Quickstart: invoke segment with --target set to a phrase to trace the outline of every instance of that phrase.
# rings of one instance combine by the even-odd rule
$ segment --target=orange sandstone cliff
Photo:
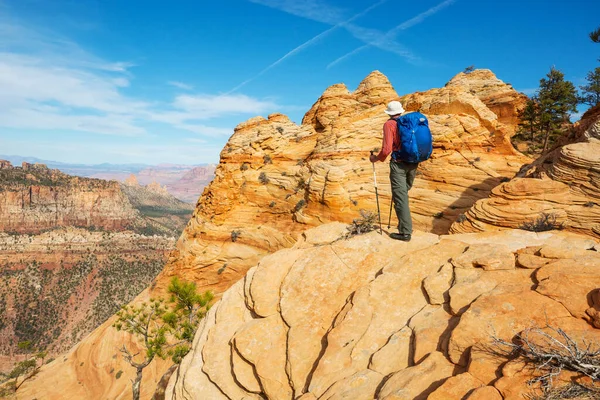
[[[195,281],[202,288],[222,293],[241,279],[268,254],[298,245],[306,229],[334,221],[348,222],[357,217],[359,209],[376,210],[369,151],[381,146],[381,128],[387,117],[383,112],[386,102],[399,98],[408,110],[420,110],[428,116],[435,141],[433,159],[423,163],[411,194],[411,206],[416,229],[432,233],[424,236],[429,246],[438,241],[438,234],[444,234],[459,215],[465,212],[479,199],[486,198],[496,185],[513,177],[523,165],[531,160],[515,151],[509,142],[517,120],[516,113],[525,103],[525,97],[496,78],[489,70],[478,70],[468,74],[460,74],[444,87],[399,97],[386,77],[374,71],[351,93],[342,83],[328,88],[305,116],[301,125],[294,124],[282,114],[253,118],[239,125],[224,148],[213,181],[204,191],[166,266],[149,289],[143,292],[136,301],[163,294],[172,275]],[[64,356],[52,362],[20,390],[22,398],[129,398],[133,369],[123,362],[117,349],[126,338],[112,328],[110,319]],[[377,169],[383,218],[387,217],[390,196],[387,165],[379,162]],[[155,363],[152,368],[144,371],[143,398],[149,398],[168,363]],[[307,385],[305,364],[293,385],[294,393],[301,393]],[[327,280],[326,276],[303,281],[311,284]],[[249,359],[245,359],[240,368],[250,371]],[[259,390],[254,381],[249,392],[255,394]],[[219,362],[230,366],[229,354]],[[327,318],[321,321],[321,327],[331,323]],[[357,239],[353,245],[365,249]],[[358,278],[356,285],[368,282]],[[321,267],[328,269],[324,258]],[[119,380],[114,374],[122,370]]]
[[[595,107],[587,112],[579,123],[573,136],[564,144],[524,168],[516,178],[493,189],[489,198],[480,200],[465,214],[465,218],[452,225],[451,232],[474,232],[516,228],[538,221],[538,226],[545,220],[549,221],[546,225],[554,226],[600,238],[600,107]]]
[[[490,351],[494,336],[509,341],[518,333],[532,326],[544,327],[548,324],[562,329],[582,346],[600,341],[598,303],[591,308],[586,298],[600,286],[600,244],[591,238],[565,232],[536,233],[519,230],[488,233],[437,236],[429,233],[416,233],[410,243],[398,242],[376,232],[346,240],[338,240],[345,230],[345,224],[331,223],[306,231],[295,246],[264,257],[243,279],[233,285],[207,315],[195,337],[193,347],[171,379],[166,399],[188,400],[197,399],[356,399],[446,399],[521,399],[530,394],[540,394],[538,386],[528,386],[527,381],[536,375],[534,368],[519,361],[493,355]],[[563,374],[554,381],[568,383],[575,375]]]

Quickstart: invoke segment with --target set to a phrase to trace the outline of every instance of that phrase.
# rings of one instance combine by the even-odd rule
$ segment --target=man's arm
[[[371,162],[381,161],[385,161],[388,156],[392,151],[393,147],[394,136],[396,135],[396,120],[389,120],[384,124],[383,131],[383,137],[382,148],[379,154],[371,157]]]

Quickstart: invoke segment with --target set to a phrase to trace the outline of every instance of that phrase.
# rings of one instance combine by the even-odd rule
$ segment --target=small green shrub
[[[240,167],[241,172],[242,171],[245,171],[249,169],[249,164],[248,162],[244,162]]]
[[[240,235],[241,235],[241,231],[239,230],[233,230],[231,233],[231,240],[232,242],[236,242]]]
[[[258,179],[261,184],[265,184],[265,185],[269,183],[269,180],[265,173],[266,172],[261,172]]]
[[[265,165],[268,164],[272,164],[272,159],[270,155],[264,155],[263,160]]]
[[[115,378],[118,379],[122,376],[123,372],[124,371],[120,370],[116,373]]]

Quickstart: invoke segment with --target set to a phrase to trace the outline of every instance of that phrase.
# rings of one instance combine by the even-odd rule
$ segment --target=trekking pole
[[[393,203],[393,195],[392,193],[390,200],[390,204],[389,219],[387,228],[390,229],[391,225],[391,215]]]
[[[373,163],[372,162],[373,169],[374,181],[374,185],[375,189],[377,206],[379,223],[380,225],[380,234],[382,234],[382,228],[381,217],[379,201],[378,194],[378,190],[376,176],[375,164]],[[371,151],[370,154],[373,155],[374,151]]]

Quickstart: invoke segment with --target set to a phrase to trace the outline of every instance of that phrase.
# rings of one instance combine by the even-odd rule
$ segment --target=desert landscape
[[[137,47],[109,41],[115,51],[158,55],[165,41],[195,32],[188,46],[199,46],[192,60],[178,62],[188,52],[168,46],[178,70],[163,56],[158,70],[212,78],[192,83],[170,80],[161,88],[158,71],[135,74],[144,84],[134,83],[135,63],[105,63],[83,50],[84,36],[109,38],[108,29],[67,24],[83,44],[15,22],[41,16],[11,1],[0,5],[14,20],[0,19],[0,29],[12,39],[0,41],[0,72],[21,71],[20,80],[0,79],[0,105],[8,105],[0,130],[7,140],[0,153],[21,155],[0,157],[0,398],[19,400],[333,400],[515,400],[600,399],[600,69],[590,49],[600,49],[598,22],[561,4],[561,19],[582,18],[582,24],[555,37],[558,45],[571,41],[574,50],[561,60],[517,19],[518,33],[539,48],[539,62],[562,61],[566,68],[530,66],[541,78],[536,89],[522,86],[530,67],[508,69],[510,51],[523,55],[523,50],[498,50],[489,39],[508,45],[514,33],[480,30],[481,42],[470,26],[445,28],[444,12],[482,28],[481,14],[464,0],[449,0],[405,7],[416,15],[383,33],[364,19],[382,15],[384,0],[363,6],[320,1],[239,0],[232,11],[222,5],[183,5],[175,11],[150,4],[134,16],[105,4],[82,4],[79,12],[99,12],[90,20],[125,37],[138,37]],[[393,158],[404,145],[406,116],[417,115],[432,140],[432,153],[417,165],[408,193],[413,231],[409,236],[398,234],[403,224],[394,210],[397,186],[391,164],[368,157],[386,149],[387,120],[394,119]],[[285,81],[278,81],[279,65],[332,41],[344,53],[314,74],[315,61],[287,70]],[[329,26],[265,66],[254,65],[302,32],[312,32],[313,24]],[[442,64],[406,48],[397,38],[423,46],[434,35],[430,47],[455,53]],[[477,67],[448,68],[469,59],[467,39],[479,43]],[[252,73],[232,87],[231,59]],[[43,60],[24,51],[37,42],[54,67],[43,69]],[[239,46],[239,60],[226,53],[226,39],[247,38]],[[50,15],[71,15],[75,7],[49,4]],[[563,25],[547,16],[535,26],[547,32]],[[514,11],[480,3],[495,18]],[[124,34],[116,16],[137,22]],[[253,37],[273,38],[245,53]],[[438,44],[450,31],[460,40]],[[41,140],[24,147],[19,136]],[[31,94],[45,82],[61,83]],[[37,135],[42,131],[56,141],[56,146]],[[440,27],[423,32],[430,19]],[[592,13],[599,5],[582,0]],[[213,10],[208,23],[202,7]],[[56,48],[80,61],[66,60]],[[344,34],[362,43],[353,47]],[[170,100],[159,96],[171,90]]]

